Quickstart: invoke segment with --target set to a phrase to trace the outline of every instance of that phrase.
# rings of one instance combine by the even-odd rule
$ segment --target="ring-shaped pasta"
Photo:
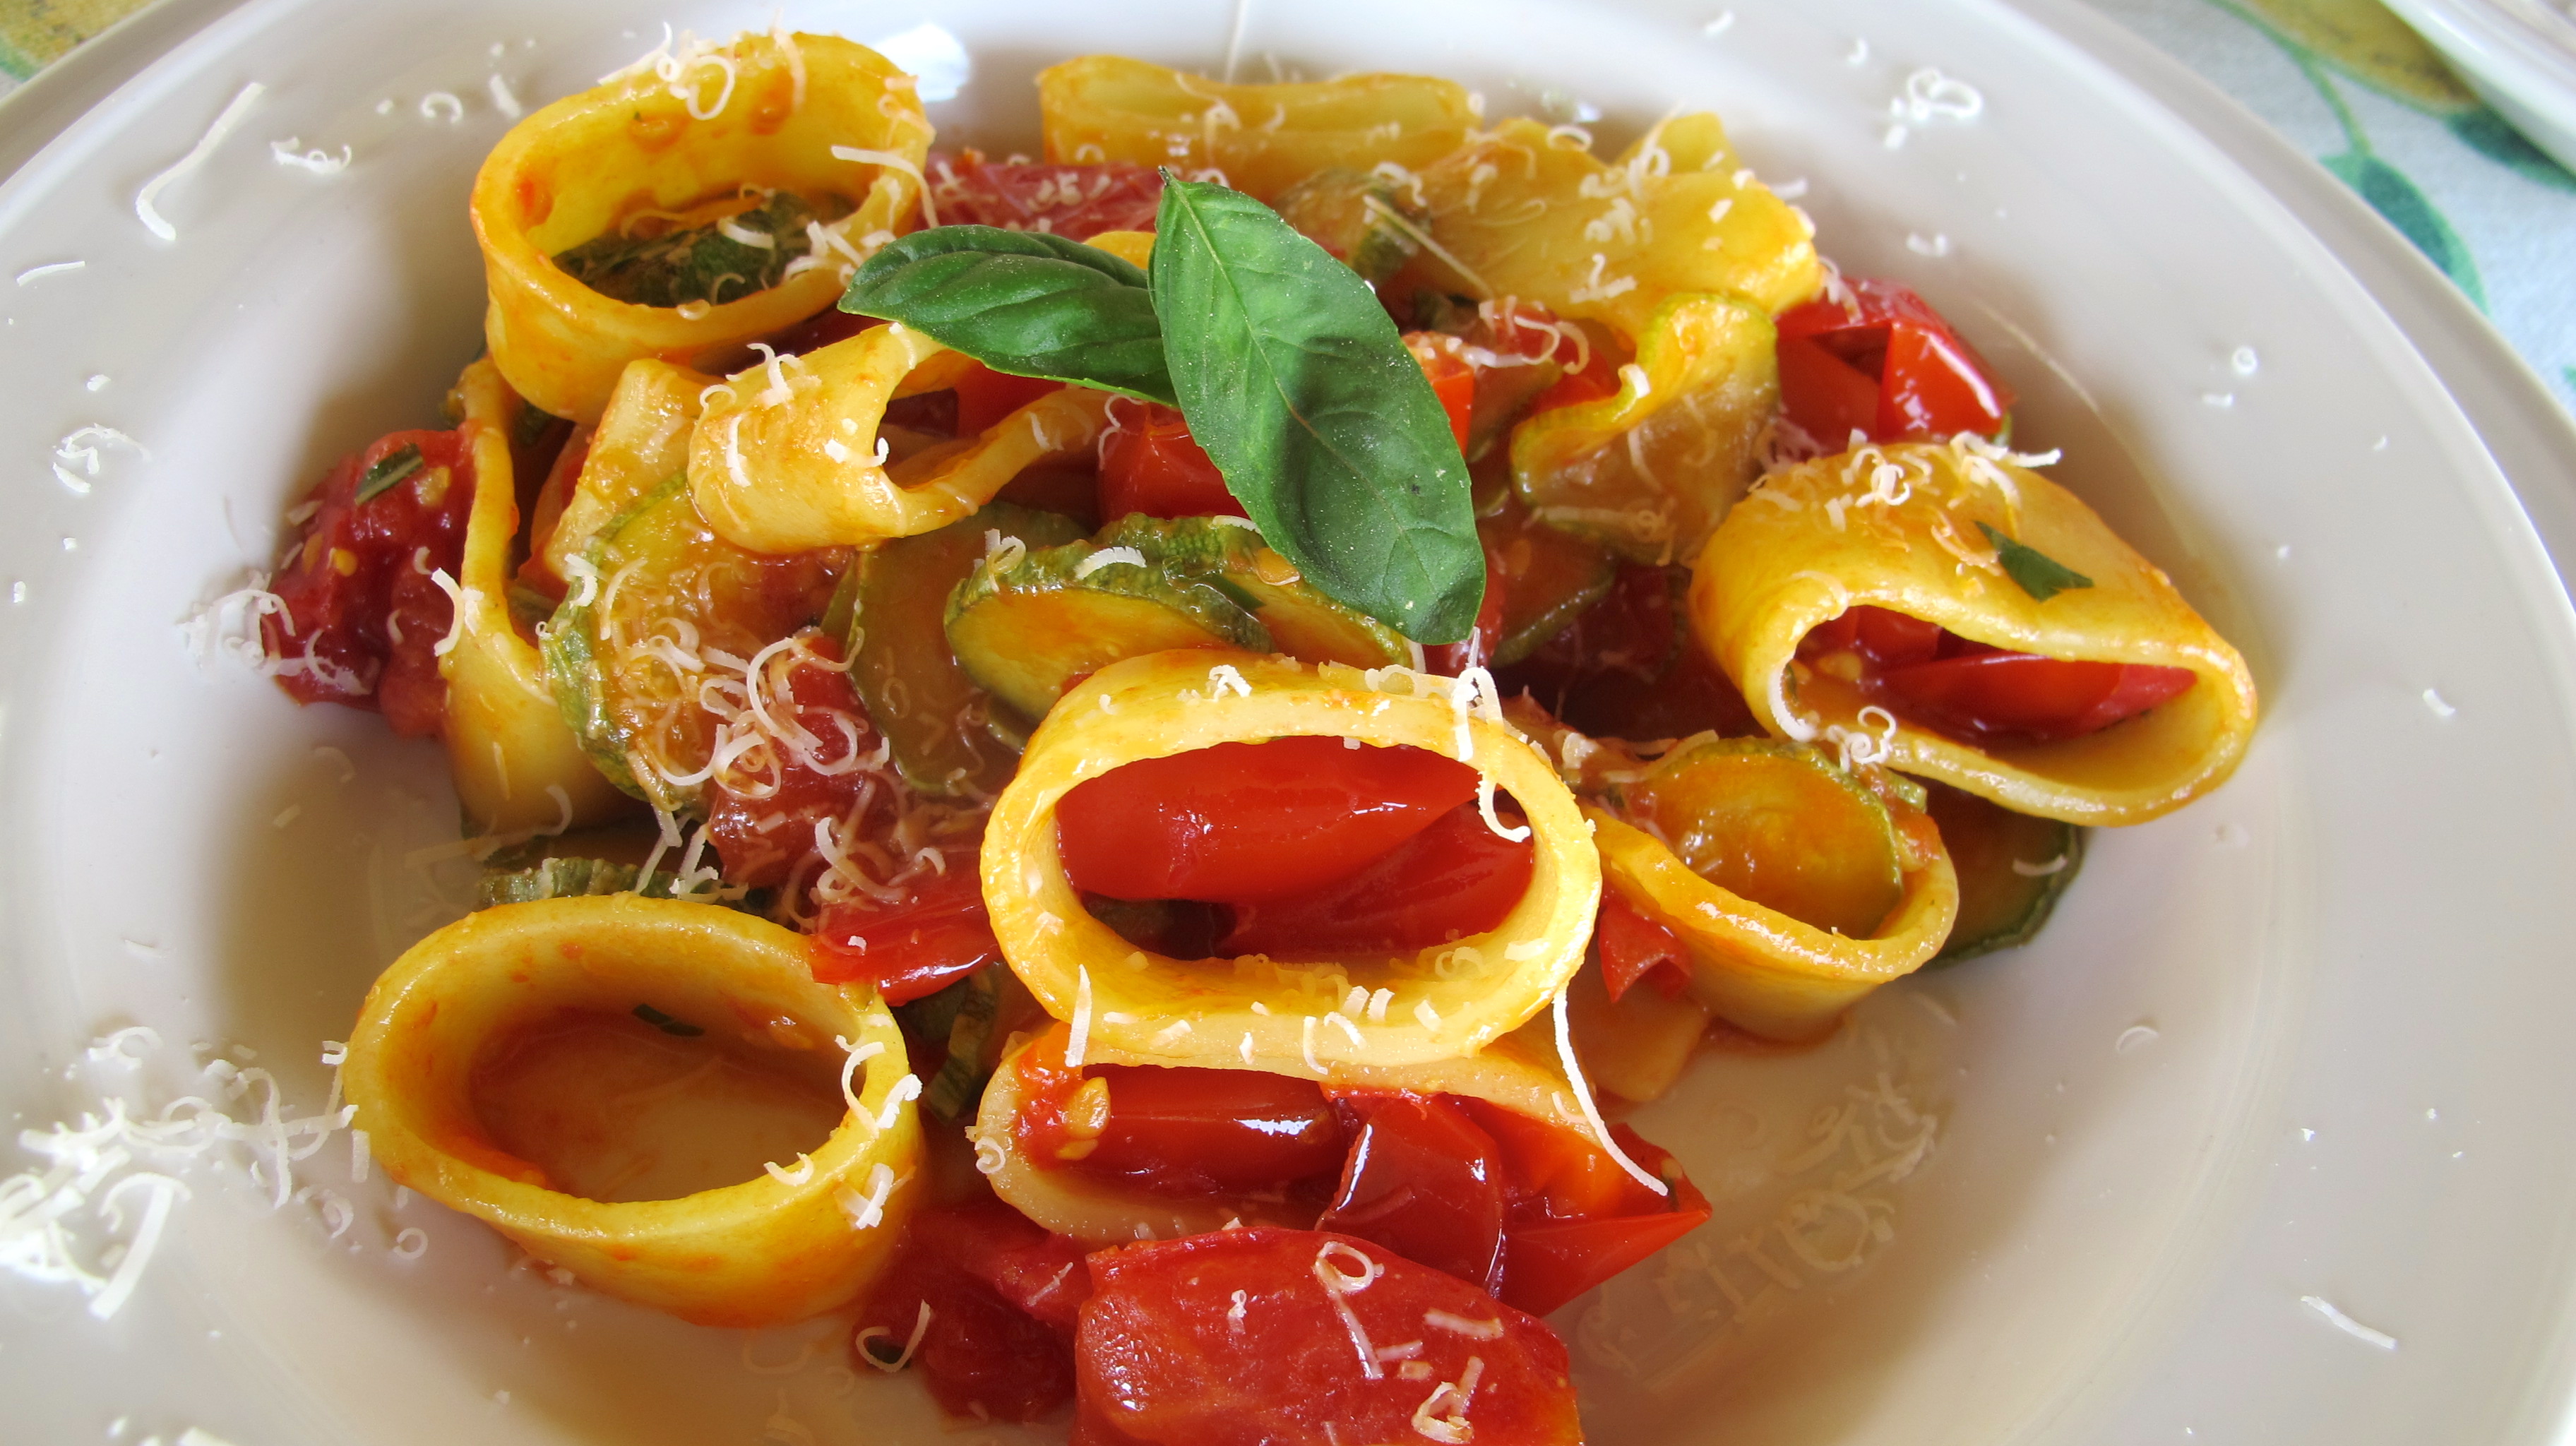
[[[341,1074],[374,1157],[396,1181],[490,1224],[534,1255],[604,1292],[706,1325],[755,1326],[803,1319],[853,1298],[883,1270],[918,1192],[922,1140],[902,1036],[873,991],[816,984],[803,937],[763,920],[718,906],[619,895],[559,898],[490,908],[447,926],[407,951],[369,990]],[[797,1168],[670,1200],[608,1204],[547,1189],[541,1169],[498,1148],[473,1109],[470,1082],[485,1048],[565,1008],[626,1014],[644,1001],[747,1049],[814,1051],[838,1058],[841,1038],[864,1069],[853,1113]]]
[[[1597,805],[1583,805],[1600,854],[1605,884],[1639,912],[1673,930],[1685,944],[1690,992],[1722,1019],[1757,1036],[1794,1041],[1814,1038],[1832,1029],[1843,1010],[1870,991],[1917,969],[1937,954],[1956,919],[1959,898],[1956,874],[1929,816],[1889,799],[1888,810],[1898,838],[1901,893],[1895,906],[1869,937],[1851,937],[1810,924],[1742,896],[1692,870],[1664,841]]]
[[[753,551],[782,553],[834,546],[871,544],[934,530],[975,513],[1025,468],[1048,457],[1089,452],[1104,427],[1109,394],[1073,385],[1055,389],[1022,406],[974,437],[896,458],[877,431],[888,402],[954,386],[973,363],[911,327],[888,323],[798,357],[777,358],[733,375],[719,388],[711,388],[690,449],[691,493],[709,525],[726,540]]]
[[[486,833],[583,826],[605,821],[627,807],[621,794],[591,763],[563,718],[538,648],[515,628],[507,602],[518,513],[509,440],[524,405],[487,357],[468,366],[460,381],[465,434],[476,482],[461,558],[455,623],[438,666],[448,691],[442,732],[459,801],[476,830]]]
[[[1050,1015],[1072,1022],[1077,1065],[1092,1041],[1138,1061],[1169,1065],[1247,1065],[1322,1079],[1358,1066],[1403,1066],[1473,1054],[1546,1008],[1581,964],[1599,902],[1600,865],[1574,799],[1551,765],[1489,707],[1473,707],[1473,687],[1399,668],[1364,671],[1212,648],[1151,653],[1105,666],[1058,701],[1032,737],[1017,774],[994,806],[981,856],[984,898],[1005,957]],[[1313,962],[1260,959],[1181,961],[1137,948],[1085,910],[1057,852],[1056,805],[1075,786],[1124,764],[1223,744],[1295,736],[1343,737],[1374,746],[1410,745],[1467,763],[1521,806],[1532,834],[1534,864],[1529,887],[1496,929],[1399,958]]]
[[[1975,438],[1866,447],[1775,472],[1731,511],[1698,558],[1689,600],[1697,634],[1769,731],[1801,741],[1869,733],[1888,767],[1949,783],[2020,812],[2086,825],[2125,826],[2158,817],[2219,786],[2242,759],[2256,720],[2256,688],[2241,656],[2186,603],[2165,573],[2139,555],[2074,495]],[[1874,726],[1860,715],[1873,701],[1860,687],[1797,660],[1798,645],[1811,629],[1863,604],[1906,614],[1973,641],[2044,657],[2187,668],[2195,683],[2176,698],[2097,732],[2065,740],[1964,742],[1896,718]],[[1980,523],[2091,580],[2042,600],[2014,581]]]
[[[1315,1205],[1252,1194],[1217,1194],[1180,1198],[1069,1169],[1039,1167],[1017,1148],[1014,1123],[1027,1104],[1027,1078],[1021,1067],[1032,1059],[1061,1068],[1069,1029],[1059,1021],[1006,1054],[986,1086],[974,1128],[980,1166],[997,1195],[1041,1226],[1095,1248],[1145,1239],[1173,1239],[1228,1228],[1231,1222],[1314,1228]],[[1505,1036],[1473,1055],[1404,1066],[1337,1063],[1321,1083],[1328,1089],[1472,1097],[1589,1135],[1590,1131],[1541,1021]],[[1169,1063],[1097,1043],[1086,1064],[1149,1065]],[[1314,1078],[1300,1067],[1276,1073]]]
[[[728,47],[686,55],[676,82],[644,67],[542,108],[512,128],[486,158],[472,192],[471,216],[486,264],[488,350],[514,388],[546,412],[595,423],[627,361],[650,356],[710,370],[737,364],[745,345],[831,306],[862,256],[909,225],[919,201],[922,165],[932,133],[911,78],[872,50],[837,37],[744,35]],[[615,300],[579,282],[551,258],[604,234],[641,210],[682,211],[745,185],[847,199],[855,209],[829,224],[778,285],[729,301],[658,307]],[[711,115],[697,109],[712,93],[722,98]]]

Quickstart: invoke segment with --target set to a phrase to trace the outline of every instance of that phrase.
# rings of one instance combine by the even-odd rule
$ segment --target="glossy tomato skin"
[[[398,736],[429,736],[443,727],[447,691],[433,650],[453,626],[453,603],[431,574],[458,572],[474,488],[471,453],[460,431],[406,431],[389,434],[335,466],[313,497],[320,504],[271,589],[286,605],[286,614],[261,618],[263,643],[270,655],[283,660],[276,682],[300,703],[328,702],[381,711]],[[407,447],[419,447],[423,464],[408,477],[360,504],[355,495],[367,469]]]
[[[796,634],[803,648],[784,669],[783,686],[774,688],[771,715],[789,717],[818,742],[805,756],[772,743],[769,767],[754,778],[721,769],[707,786],[708,828],[728,882],[757,888],[791,883],[815,856],[815,828],[818,820],[844,820],[871,788],[870,776],[853,761],[875,750],[876,735],[846,673],[837,641],[815,629]],[[821,573],[798,568],[796,558],[773,559],[766,565],[788,592],[777,608],[785,616],[804,616]]]
[[[1106,521],[1137,513],[1163,518],[1247,515],[1228,489],[1219,469],[1194,439],[1178,409],[1120,397],[1109,405],[1110,426],[1100,441],[1100,509]]]
[[[1568,1130],[1514,1116],[1521,1127],[1514,1135],[1509,1125],[1495,1137],[1512,1159],[1511,1168],[1528,1193],[1516,1200],[1505,1242],[1505,1272],[1498,1298],[1515,1308],[1543,1316],[1650,1257],[1711,1219],[1709,1204],[1665,1153],[1623,1124],[1611,1125],[1612,1137],[1631,1159],[1666,1183],[1669,1195],[1659,1196],[1632,1179],[1591,1142]],[[1538,1129],[1554,1132],[1542,1144],[1535,1134]]]
[[[1083,1307],[1077,1341],[1077,1444],[1153,1443],[1157,1446],[1351,1446],[1425,1439],[1413,1421],[1438,1389],[1475,1373],[1475,1388],[1462,1406],[1452,1391],[1432,1414],[1481,1446],[1562,1446],[1582,1440],[1565,1348],[1541,1320],[1497,1304],[1472,1285],[1362,1241],[1316,1232],[1260,1227],[1103,1250],[1090,1258],[1095,1293]],[[1378,1350],[1419,1340],[1418,1366],[1374,1359]],[[1474,1335],[1442,1330],[1425,1322],[1432,1310],[1470,1322]]]
[[[1126,900],[1186,899],[1235,904],[1293,896],[1353,873],[1416,835],[1476,793],[1477,776],[1471,767],[1413,747],[1347,747],[1339,737],[1287,737],[1259,743],[1228,743],[1125,765],[1068,791],[1057,807],[1058,843],[1069,879],[1085,892]]]
[[[1679,998],[1687,986],[1688,957],[1679,936],[1668,926],[1643,914],[1615,889],[1604,887],[1594,939],[1605,988],[1613,1003],[1641,979],[1649,979],[1667,999]]]
[[[968,369],[953,387],[957,398],[956,435],[961,438],[975,438],[1019,408],[1063,387],[1061,382],[1002,373],[978,363]]]
[[[2015,398],[1993,368],[1919,295],[1894,283],[1856,278],[1848,283],[1851,303],[1822,298],[1785,312],[1777,321],[1784,411],[1790,420],[1829,450],[1841,450],[1853,429],[1876,441],[1947,437],[1963,431],[1991,435],[2000,430]]]
[[[1044,232],[1084,241],[1105,231],[1152,231],[1162,186],[1156,169],[1127,163],[990,162],[971,148],[955,156],[933,155],[927,167],[941,224],[979,224],[1013,230]]]
[[[2049,741],[2085,736],[2181,695],[2195,680],[2189,669],[2054,658],[2002,650],[1949,633],[1936,624],[1865,604],[1812,629],[1799,645],[1800,657],[1814,660],[1848,652],[1864,664],[1858,683],[1875,700],[1909,722],[1962,738]]]
[[[1410,952],[1496,928],[1525,893],[1535,864],[1532,844],[1495,835],[1473,805],[1459,805],[1410,840],[1356,872],[1301,894],[1237,905],[1233,926],[1219,943],[1220,953],[1305,957],[1317,953]],[[1507,826],[1517,826],[1515,816],[1499,815]]]
[[[1462,451],[1467,446],[1477,389],[1476,370],[1460,355],[1457,340],[1442,333],[1409,332],[1402,339],[1424,373],[1444,411],[1456,442]]]
[[[1344,1096],[1342,1106],[1359,1120],[1334,1200],[1316,1228],[1368,1240],[1413,1261],[1443,1271],[1491,1293],[1501,1287],[1504,1228],[1508,1205],[1499,1148],[1459,1104],[1444,1096],[1370,1093]]]
[[[907,897],[889,905],[860,899],[825,906],[812,929],[813,975],[819,983],[866,982],[892,1006],[930,995],[1003,958],[986,911],[973,859],[950,860],[947,871],[917,880]]]
[[[1027,1421],[1047,1416],[1074,1394],[1074,1361],[1069,1329],[1089,1280],[1077,1256],[1009,1207],[987,1200],[963,1206],[935,1207],[916,1214],[889,1271],[872,1290],[857,1317],[853,1365],[862,1370],[882,1369],[920,1332],[909,1361],[940,1406],[950,1416]]]

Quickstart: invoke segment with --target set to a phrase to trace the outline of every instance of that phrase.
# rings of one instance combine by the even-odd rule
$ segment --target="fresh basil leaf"
[[[1169,369],[1186,421],[1266,540],[1326,595],[1379,619],[1415,641],[1445,644],[1469,635],[1485,588],[1484,559],[1475,528],[1467,470],[1442,406],[1375,295],[1360,277],[1259,202],[1217,184],[1184,181],[1166,174],[1150,276]]]
[[[1145,272],[1108,252],[1052,234],[960,225],[915,232],[882,247],[852,278],[839,309],[901,323],[1004,373],[1076,383],[1169,404],[1175,403],[1161,330]]]
[[[632,1012],[639,1019],[668,1034],[678,1037],[697,1037],[706,1033],[702,1027],[679,1020],[649,1004],[639,1003]]]
[[[1981,520],[1977,525],[1997,550],[2000,563],[2009,577],[2034,600],[2045,602],[2062,591],[2094,587],[2093,580],[2002,533]]]
[[[407,479],[422,468],[425,459],[417,444],[407,444],[383,457],[365,472],[355,492],[354,505],[362,505]]]

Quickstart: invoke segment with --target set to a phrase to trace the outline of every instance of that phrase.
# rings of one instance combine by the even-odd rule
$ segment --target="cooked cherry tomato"
[[[1938,659],[1878,673],[1878,693],[1898,715],[1940,731],[1978,736],[1996,735],[2051,741],[2085,736],[2172,699],[2192,686],[2196,675],[2182,668],[2057,659],[2022,653],[1997,651]]]
[[[387,435],[334,467],[313,496],[320,504],[272,589],[286,609],[260,619],[264,647],[282,662],[274,674],[280,686],[300,703],[331,701],[382,712],[397,735],[430,736],[443,727],[447,691],[433,650],[453,626],[453,605],[431,574],[458,573],[474,485],[471,453],[459,431],[404,431]],[[407,448],[417,448],[421,461],[408,476],[359,503],[355,496],[366,471]]]
[[[1458,339],[1440,333],[1413,332],[1404,334],[1405,343],[1430,382],[1446,414],[1454,436],[1462,451],[1467,444],[1477,390],[1476,370],[1458,354]]]
[[[1008,161],[992,164],[971,148],[954,157],[932,155],[929,167],[939,219],[944,224],[979,224],[1014,230],[1038,231],[1081,240],[1112,230],[1153,230],[1162,187],[1159,173],[1153,168],[1121,162],[1072,164]]]
[[[1877,441],[1998,432],[2015,398],[1990,365],[1919,295],[1893,283],[1864,279],[1851,281],[1852,305],[1822,299],[1794,308],[1777,319],[1782,402],[1787,418],[1828,448],[1839,450],[1854,429]]]
[[[1528,409],[1531,414],[1603,399],[1616,395],[1620,387],[1615,372],[1609,367],[1596,362],[1578,371],[1568,371],[1530,401]]]
[[[1476,794],[1478,776],[1469,766],[1411,747],[1347,747],[1339,737],[1288,737],[1260,743],[1231,743],[1128,764],[1068,791],[1058,806],[1058,843],[1068,876],[1080,890],[1129,900],[1180,899],[1240,903],[1294,896],[1348,875],[1388,853]]]
[[[1667,1185],[1670,1195],[1660,1197],[1629,1176],[1593,1142],[1571,1130],[1512,1115],[1494,1134],[1510,1156],[1514,1178],[1532,1181],[1531,1194],[1516,1201],[1505,1245],[1505,1271],[1500,1300],[1533,1314],[1546,1314],[1637,1264],[1707,1221],[1712,1213],[1704,1196],[1682,1175],[1669,1156],[1624,1125],[1611,1125],[1611,1135],[1625,1154]],[[1487,1105],[1476,1114],[1489,1124],[1510,1113]]]
[[[1340,1168],[1346,1152],[1343,1123],[1314,1082],[1256,1071],[1188,1068],[1093,1066],[1083,1073],[1104,1082],[1109,1096],[1108,1119],[1092,1150],[1073,1163],[1083,1173],[1123,1178],[1162,1192],[1195,1195],[1281,1190]]]
[[[1062,382],[1004,374],[978,363],[968,369],[953,387],[959,403],[954,431],[959,438],[973,438],[1021,407],[1064,386]]]
[[[1100,442],[1100,509],[1108,521],[1135,513],[1167,518],[1220,515],[1241,517],[1247,515],[1226,486],[1221,472],[1193,438],[1180,412],[1173,408],[1121,398],[1110,403],[1110,425]]]
[[[1154,1443],[1158,1446],[1332,1446],[1424,1440],[1423,1419],[1445,1427],[1436,1438],[1492,1446],[1562,1446],[1582,1440],[1566,1349],[1541,1320],[1492,1301],[1472,1285],[1359,1240],[1317,1232],[1258,1227],[1104,1250],[1089,1257],[1096,1292],[1083,1308],[1077,1342],[1077,1442]],[[1377,1354],[1418,1341],[1419,1352],[1383,1362]],[[1459,1329],[1442,1329],[1434,1312],[1457,1319]]]
[[[1462,805],[1362,870],[1293,897],[1238,903],[1233,929],[1220,941],[1220,953],[1301,957],[1319,953],[1412,952],[1496,927],[1526,892],[1534,864],[1531,844],[1503,839],[1487,826],[1476,806]]]
[[[1605,988],[1614,1004],[1639,979],[1650,979],[1666,998],[1679,998],[1687,986],[1687,954],[1679,937],[1670,927],[1643,914],[1615,889],[1605,887],[1594,937]]]
[[[768,750],[770,765],[750,779],[722,769],[709,781],[707,834],[715,846],[727,881],[759,888],[801,882],[814,855],[817,821],[843,819],[870,794],[873,786],[866,772],[850,765],[857,756],[874,750],[876,734],[843,668],[839,643],[816,629],[799,632],[801,649],[763,683],[778,690],[770,712],[802,730],[806,742],[797,747],[773,740]],[[813,609],[815,573],[789,557],[762,560],[781,589],[770,603],[786,616],[808,616]]]
[[[812,972],[819,983],[871,983],[888,1004],[902,1004],[931,994],[1002,958],[987,915],[974,862],[969,858],[950,861],[946,873],[926,876],[906,899],[889,905],[859,899],[826,906],[814,924]]]
[[[1049,1414],[1074,1393],[1074,1359],[1067,1331],[1088,1281],[1078,1255],[1005,1205],[989,1200],[972,1205],[927,1209],[914,1217],[890,1270],[871,1291],[858,1317],[853,1351],[871,1358],[858,1364],[882,1369],[901,1359],[920,1369],[934,1398],[948,1414],[1027,1422]]]
[[[2192,686],[2194,674],[2182,668],[2052,658],[2002,650],[1952,634],[1933,623],[1872,606],[1858,606],[1811,630],[1799,645],[1801,658],[1822,659],[1840,653],[1856,654],[1864,663],[1859,685],[1894,713],[1919,725],[1971,738],[1993,736],[2048,741],[2084,736],[2170,700]]]
[[[1498,1146],[1456,1102],[1445,1096],[1364,1094],[1344,1097],[1344,1106],[1362,1121],[1350,1147],[1337,1194],[1316,1228],[1372,1241],[1415,1262],[1439,1269],[1490,1292],[1500,1287],[1507,1202]]]

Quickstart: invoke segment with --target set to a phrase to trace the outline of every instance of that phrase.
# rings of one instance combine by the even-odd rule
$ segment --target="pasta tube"
[[[1024,468],[1051,456],[1089,451],[1105,424],[1109,394],[1070,385],[1048,392],[996,422],[979,437],[896,458],[878,431],[888,401],[954,386],[971,362],[908,326],[888,323],[800,357],[772,359],[712,388],[690,450],[690,485],[700,511],[720,537],[754,551],[780,553],[840,545],[865,545],[930,531],[973,514]]]
[[[579,564],[591,542],[661,483],[685,470],[688,447],[702,404],[702,393],[719,379],[660,361],[641,360],[629,363],[620,374],[600,422],[590,438],[577,482],[554,527],[540,544],[552,573],[569,581],[580,571]]]
[[[1006,959],[1052,1016],[1071,1022],[1077,1063],[1094,1042],[1150,1063],[1248,1065],[1320,1078],[1359,1065],[1407,1065],[1473,1054],[1542,1010],[1580,965],[1598,902],[1599,864],[1573,799],[1548,762],[1501,720],[1498,706],[1475,707],[1473,687],[1400,669],[1363,670],[1208,648],[1148,654],[1107,665],[1064,695],[1032,737],[1017,774],[994,807],[982,855],[983,894]],[[1180,961],[1136,948],[1087,912],[1061,865],[1054,814],[1059,800],[1076,785],[1127,763],[1232,742],[1292,736],[1346,737],[1372,746],[1411,745],[1467,763],[1520,805],[1533,832],[1534,866],[1528,889],[1497,928],[1404,958],[1318,961],[1239,959]]]
[[[981,1167],[998,1196],[1053,1233],[1064,1234],[1095,1248],[1152,1238],[1171,1239],[1229,1228],[1229,1222],[1313,1228],[1322,1201],[1214,1193],[1181,1198],[1075,1170],[1048,1168],[1026,1157],[1017,1145],[1016,1121],[1032,1104],[1038,1072],[1063,1070],[1069,1029],[1060,1021],[1006,1054],[986,1086],[973,1131]],[[1576,1095],[1563,1072],[1543,1020],[1513,1032],[1473,1055],[1408,1065],[1335,1064],[1321,1082],[1327,1089],[1458,1095],[1485,1100],[1546,1123],[1585,1128]],[[1086,1064],[1123,1065],[1169,1064],[1099,1042],[1090,1046]],[[1278,1072],[1312,1079],[1301,1066]]]
[[[1728,516],[1699,557],[1689,602],[1699,636],[1769,730],[1797,740],[1869,734],[1887,766],[1949,783],[2022,812],[2080,824],[2125,825],[2157,818],[2221,784],[2242,758],[2256,719],[2256,689],[2240,655],[2184,601],[2165,574],[2134,552],[2074,495],[1973,437],[1950,442],[1870,446],[1775,473]],[[1999,737],[1968,743],[1874,707],[1861,684],[1800,661],[1797,649],[1809,630],[1863,604],[1921,619],[1974,642],[2050,658],[2189,669],[2192,686],[2143,713],[2082,736],[2045,741]],[[2079,576],[2089,585],[2069,586],[2043,599],[2012,576],[1999,538]]]
[[[1705,738],[1683,745],[1584,812],[1594,826],[1606,884],[1640,913],[1672,930],[1685,945],[1692,994],[1722,1019],[1764,1037],[1799,1041],[1830,1031],[1843,1009],[1880,984],[1909,973],[1937,954],[1957,917],[1958,882],[1938,832],[1921,808],[1921,787],[1878,776],[1881,787],[1831,766],[1813,748],[1767,741]]]
[[[1425,284],[1482,298],[1518,297],[1565,316],[1604,323],[1634,346],[1650,332],[1655,313],[1676,295],[1733,293],[1772,316],[1814,295],[1824,278],[1804,216],[1759,183],[1732,150],[1716,117],[1702,113],[1677,117],[1658,125],[1608,165],[1589,153],[1589,137],[1576,127],[1548,128],[1528,119],[1509,119],[1421,172],[1419,198],[1430,212],[1430,240],[1413,267]]]
[[[1515,486],[1536,517],[1561,530],[1601,542],[1635,560],[1663,564],[1693,556],[1755,475],[1762,434],[1777,408],[1779,391],[1773,324],[1758,308],[1730,296],[1691,294],[1670,298],[1647,320],[1634,364],[1621,368],[1616,395],[1540,412],[1512,430],[1510,455]]]
[[[883,1270],[919,1191],[921,1137],[903,1040],[873,992],[814,983],[802,936],[722,907],[616,894],[499,906],[449,925],[406,952],[370,989],[342,1074],[374,1156],[398,1182],[489,1223],[541,1260],[568,1270],[594,1288],[704,1325],[755,1326],[801,1319],[851,1300]],[[511,1033],[576,1010],[623,1017],[643,1005],[741,1055],[809,1061],[825,1081],[839,1069],[851,1107],[825,1144],[791,1167],[675,1199],[607,1204],[550,1189],[542,1168],[503,1151],[474,1105],[474,1074]]]
[[[921,166],[932,134],[911,79],[871,50],[834,36],[741,36],[728,47],[692,47],[543,108],[514,127],[490,153],[475,181],[470,210],[488,273],[486,336],[492,357],[516,391],[547,412],[595,423],[626,363],[646,356],[708,369],[739,364],[746,344],[830,306],[864,253],[910,225],[922,190]],[[825,212],[846,205],[846,214],[812,220],[778,284],[727,299],[717,277],[714,298],[661,306],[616,300],[573,278],[554,258],[650,215],[687,219],[748,189],[789,193]],[[766,265],[796,238],[744,230]]]
[[[1468,93],[1454,82],[1407,75],[1363,74],[1317,83],[1227,84],[1125,57],[1093,54],[1051,67],[1038,76],[1046,157],[1057,164],[1117,161],[1172,168],[1184,174],[1216,169],[1231,187],[1266,201],[1317,171],[1337,167],[1366,172],[1383,162],[1421,168],[1464,143],[1476,119]]]
[[[477,830],[488,833],[589,825],[607,820],[626,806],[617,789],[591,763],[560,712],[539,650],[514,624],[507,601],[518,514],[509,439],[524,406],[487,357],[469,365],[459,384],[476,487],[467,523],[453,628],[438,665],[448,690],[443,734],[460,803]]]

